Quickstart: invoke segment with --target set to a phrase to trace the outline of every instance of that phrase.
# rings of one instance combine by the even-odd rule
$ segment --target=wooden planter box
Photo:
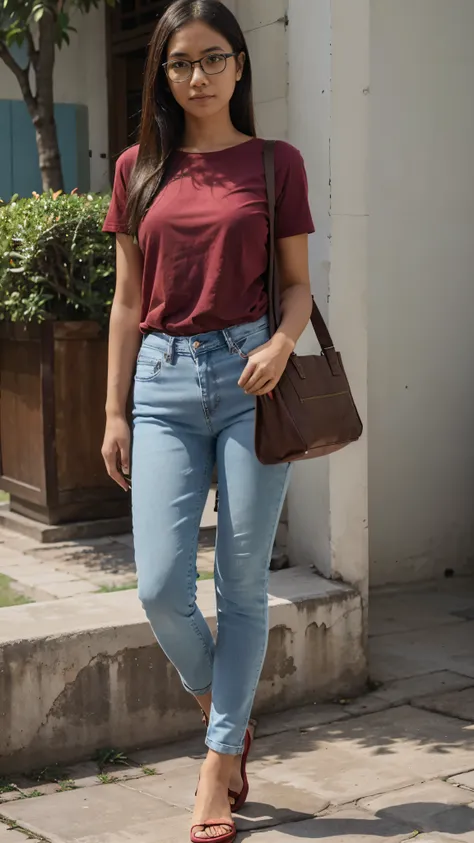
[[[0,323],[0,488],[11,494],[11,511],[50,525],[127,516],[130,508],[129,498],[107,475],[100,452],[105,422],[107,339],[97,324],[90,322],[48,322],[40,325]]]

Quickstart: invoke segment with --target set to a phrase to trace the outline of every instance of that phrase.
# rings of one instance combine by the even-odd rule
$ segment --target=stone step
[[[201,729],[194,700],[183,690],[177,676],[155,641],[134,590],[105,594],[82,595],[76,598],[21,606],[0,611],[0,649],[2,657],[0,676],[1,713],[0,748],[2,772],[23,771],[56,762],[66,763],[88,757],[99,747],[112,746],[126,750],[185,737]],[[357,694],[366,681],[366,661],[362,643],[363,612],[360,595],[349,586],[324,580],[308,569],[294,568],[270,575],[270,635],[268,652],[256,700],[256,713],[284,709],[316,701]],[[198,603],[213,632],[217,624],[213,581],[205,581],[198,584]]]

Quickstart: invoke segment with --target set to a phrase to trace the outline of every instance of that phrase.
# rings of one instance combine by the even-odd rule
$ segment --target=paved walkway
[[[41,601],[70,598],[80,594],[113,591],[136,587],[136,579],[132,535],[125,535],[51,544],[42,544],[4,528],[0,528],[0,573],[10,577],[14,588],[35,601]],[[201,524],[197,564],[200,575],[204,577],[212,576],[214,565],[214,545],[217,516],[214,511],[215,491],[211,490]]]
[[[371,597],[371,670],[375,691],[356,701],[335,701],[261,719],[250,765],[251,799],[238,821],[239,840],[254,843],[290,843],[307,839],[327,843],[403,843],[416,837],[421,843],[474,843],[474,581],[452,580],[432,588],[422,587],[405,594],[389,591]],[[0,843],[24,843],[26,830],[37,840],[60,843],[187,843],[195,787],[203,754],[203,740],[153,749],[124,756],[101,754],[100,758],[67,770],[41,770],[34,776],[0,782]]]

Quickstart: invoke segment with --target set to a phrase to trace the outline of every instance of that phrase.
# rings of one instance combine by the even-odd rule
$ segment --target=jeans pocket
[[[137,361],[135,373],[135,381],[150,381],[155,379],[160,375],[162,366],[162,359],[157,356],[152,357],[149,352],[146,354],[140,353]]]
[[[248,335],[242,339],[234,342],[237,350],[241,357],[246,358],[252,351],[268,342],[270,338],[270,333],[268,327],[264,327]]]

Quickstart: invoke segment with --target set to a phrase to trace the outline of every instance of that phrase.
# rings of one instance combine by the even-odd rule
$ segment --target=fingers
[[[276,385],[274,382],[270,382],[264,386],[262,389],[256,392],[252,393],[256,396],[263,396],[267,395],[271,400],[274,400],[274,393],[273,391]]]
[[[245,390],[246,394],[253,395],[261,395],[265,394],[273,389],[276,384],[277,383],[273,380],[264,379],[259,381],[251,388]]]
[[[130,471],[129,458],[129,447],[128,442],[126,446],[120,446],[120,451],[121,475],[124,476],[127,491],[129,491],[131,487]]]
[[[129,474],[129,449],[128,445],[121,445],[120,448],[120,461],[122,472],[127,475]]]
[[[257,365],[249,360],[238,382],[238,386],[245,390],[250,379],[254,374],[256,370]]]
[[[123,476],[120,470],[118,460],[119,453],[121,453],[116,442],[111,446],[104,446],[102,453],[108,475],[125,491],[129,492],[129,485]]]
[[[265,366],[257,369],[248,380],[243,390],[248,394],[255,395],[264,394],[272,389],[277,384],[278,380],[274,374],[269,373]]]

